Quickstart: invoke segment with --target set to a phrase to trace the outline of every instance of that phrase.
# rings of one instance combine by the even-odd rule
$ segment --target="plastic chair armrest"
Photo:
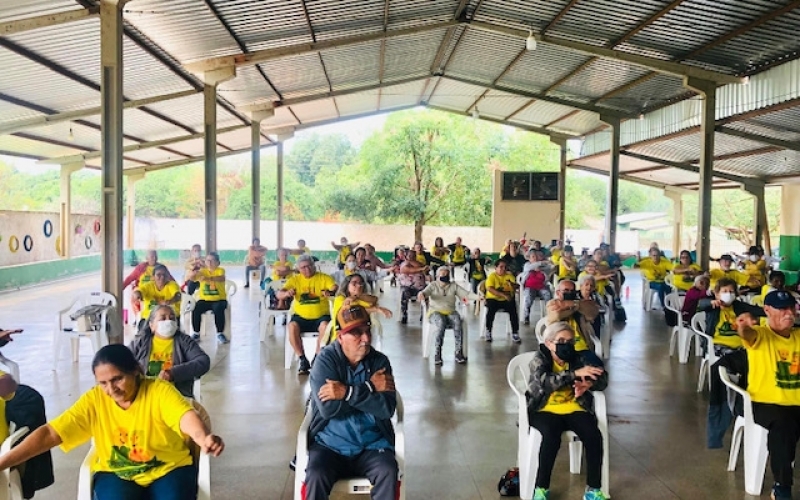
[[[750,394],[744,389],[735,384],[731,381],[730,376],[725,366],[719,366],[719,373],[721,381],[725,384],[725,386],[741,395],[748,403],[750,399]]]
[[[92,480],[91,463],[95,454],[95,449],[93,441],[92,444],[84,459],[80,468],[78,482],[78,500],[92,500]]]

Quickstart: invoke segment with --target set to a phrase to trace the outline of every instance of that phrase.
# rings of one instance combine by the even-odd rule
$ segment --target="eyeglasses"
[[[369,326],[363,326],[350,331],[345,333],[345,335],[349,335],[355,337],[361,337],[366,335],[371,337],[372,333]]]
[[[562,339],[557,339],[553,341],[555,344],[564,345],[575,345],[576,342],[574,338],[572,339],[568,339],[560,338]]]
[[[311,269],[312,266],[307,264],[305,265],[299,265],[298,268],[299,270],[310,269]]]
[[[155,273],[154,276],[157,277],[166,277],[166,274],[164,273]]]

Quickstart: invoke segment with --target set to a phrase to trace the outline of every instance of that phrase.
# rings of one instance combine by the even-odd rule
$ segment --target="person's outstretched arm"
[[[4,455],[0,456],[0,470],[4,470],[18,465],[55,447],[62,443],[62,439],[50,425],[48,424],[40,427],[27,436],[21,443]]]

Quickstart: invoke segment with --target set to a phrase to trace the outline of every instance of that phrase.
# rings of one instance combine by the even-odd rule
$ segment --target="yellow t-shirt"
[[[749,276],[735,269],[731,269],[727,271],[723,271],[722,269],[712,269],[709,271],[710,281],[710,288],[714,289],[718,280],[722,278],[728,278],[734,280],[738,286],[744,286],[749,281]]]
[[[494,272],[488,276],[485,284],[486,288],[486,298],[501,301],[505,301],[507,300],[488,291],[490,287],[511,295],[513,301],[514,288],[514,284],[516,284],[516,279],[513,274],[507,272],[501,276]]]
[[[49,423],[62,440],[61,449],[67,452],[93,438],[96,452],[91,464],[92,472],[112,472],[121,478],[133,481],[144,487],[175,469],[192,464],[192,458],[179,426],[180,421],[184,414],[193,409],[186,400],[170,383],[156,379],[143,379],[135,400],[127,410],[120,408],[98,385],[88,391],[71,407]]]
[[[742,347],[742,343],[741,339],[738,335],[737,331],[736,314],[731,306],[720,308],[720,316],[713,337],[714,344],[724,346],[735,349]]]
[[[673,269],[673,263],[662,257],[657,264],[649,257],[639,261],[639,267],[648,281],[655,282],[663,282],[668,272]]]
[[[141,318],[148,320],[152,310],[158,306],[160,302],[171,300],[176,294],[180,295],[180,289],[178,285],[175,281],[171,281],[167,282],[162,290],[158,290],[154,281],[149,282],[139,286],[138,289],[141,293],[143,299],[142,303]],[[179,301],[171,305],[176,315],[180,316],[180,310],[181,302]]]
[[[557,265],[560,263],[561,253],[562,251],[559,249],[552,249],[550,258],[553,263]]]
[[[788,406],[800,406],[800,328],[793,328],[788,339],[777,334],[766,326],[755,326],[756,337],[752,344],[743,342],[748,358],[748,385],[747,390],[754,402],[774,404]]]
[[[219,277],[225,275],[225,270],[221,266],[212,271],[213,270],[206,268],[201,269],[198,273],[197,278],[200,282],[199,293],[199,300],[210,301],[219,301],[227,299],[227,294],[225,286],[225,282],[220,282],[204,281],[203,278]]]
[[[314,320],[326,315],[330,315],[330,311],[328,299],[321,293],[325,290],[332,291],[335,287],[335,283],[332,277],[323,273],[317,272],[309,278],[304,277],[301,273],[297,273],[287,280],[284,286],[284,290],[294,290],[296,293],[292,306],[294,313],[305,319]]]
[[[271,278],[274,282],[282,279],[287,279],[292,276],[294,272],[292,269],[292,264],[288,262],[275,261],[272,265],[272,271]],[[276,272],[276,267],[289,266],[289,273],[284,277],[280,277]]]
[[[565,266],[563,259],[559,258],[558,265],[558,277],[561,279],[565,279],[574,280],[576,277],[576,273]]]
[[[155,266],[150,266],[148,265],[145,270],[138,279],[138,283],[137,288],[144,284],[151,282],[154,279],[153,276]]]
[[[765,274],[766,266],[766,262],[762,260],[752,262],[748,260],[745,264],[744,270],[745,274],[759,278],[761,278]]]
[[[302,255],[311,255],[311,252],[309,248],[308,247],[304,247],[302,248],[303,254],[293,254],[292,256],[295,261]]]
[[[8,425],[6,418],[6,400],[0,398],[0,444],[10,435]],[[0,376],[6,375],[6,373],[0,370]],[[9,399],[13,399],[13,394]]]
[[[460,263],[464,263],[466,260],[466,248],[462,245],[456,245],[453,250],[451,256],[451,262],[456,264]]]
[[[588,344],[582,334],[578,324],[574,318],[570,317],[565,321],[570,325],[574,332],[575,348],[576,351],[584,351],[589,350]]]
[[[570,386],[565,386],[551,393],[545,406],[539,411],[543,412],[547,412],[560,415],[565,415],[584,410],[577,402],[575,396],[574,388]],[[554,360],[553,365],[553,373],[561,373],[569,369],[569,364],[567,363],[560,367]]]
[[[599,280],[595,277],[596,287],[596,292],[601,295],[607,294],[605,289],[609,282],[609,280],[605,279]],[[585,270],[579,274],[578,279],[582,279],[585,276],[590,275]]]
[[[346,258],[351,252],[350,246],[349,245],[345,245],[339,250],[338,259],[339,257],[339,262],[344,263],[346,262]]]
[[[174,338],[167,339],[161,338],[157,336],[153,336],[151,352],[146,375],[152,377],[157,377],[162,370],[167,370],[172,369],[174,345]]]
[[[473,272],[471,278],[480,281],[484,280],[486,277],[484,267],[484,263],[479,259],[473,261]]]
[[[676,288],[683,291],[687,291],[694,286],[694,279],[696,278],[688,274],[674,274],[673,279],[673,283]],[[702,270],[700,266],[696,264],[689,264],[689,269],[696,271],[698,274],[702,272]]]
[[[345,297],[341,295],[337,295],[335,298],[333,303],[332,318],[336,318],[345,300]],[[376,297],[374,301],[357,300],[353,303],[368,309],[375,306],[377,302]],[[334,320],[329,343],[332,343],[338,335],[338,324]],[[375,297],[370,295],[369,297]]]
[[[416,261],[423,265],[423,266],[428,265],[427,259],[426,258],[423,254],[419,253],[417,253],[416,256]]]

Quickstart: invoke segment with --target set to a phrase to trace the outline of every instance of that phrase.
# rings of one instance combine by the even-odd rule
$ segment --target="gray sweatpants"
[[[429,319],[430,325],[435,335],[437,352],[441,350],[443,343],[444,335],[446,328],[450,327],[454,329],[455,343],[455,349],[456,353],[461,353],[463,339],[461,317],[457,312],[453,312],[448,315],[445,315],[437,311],[430,313]]]

